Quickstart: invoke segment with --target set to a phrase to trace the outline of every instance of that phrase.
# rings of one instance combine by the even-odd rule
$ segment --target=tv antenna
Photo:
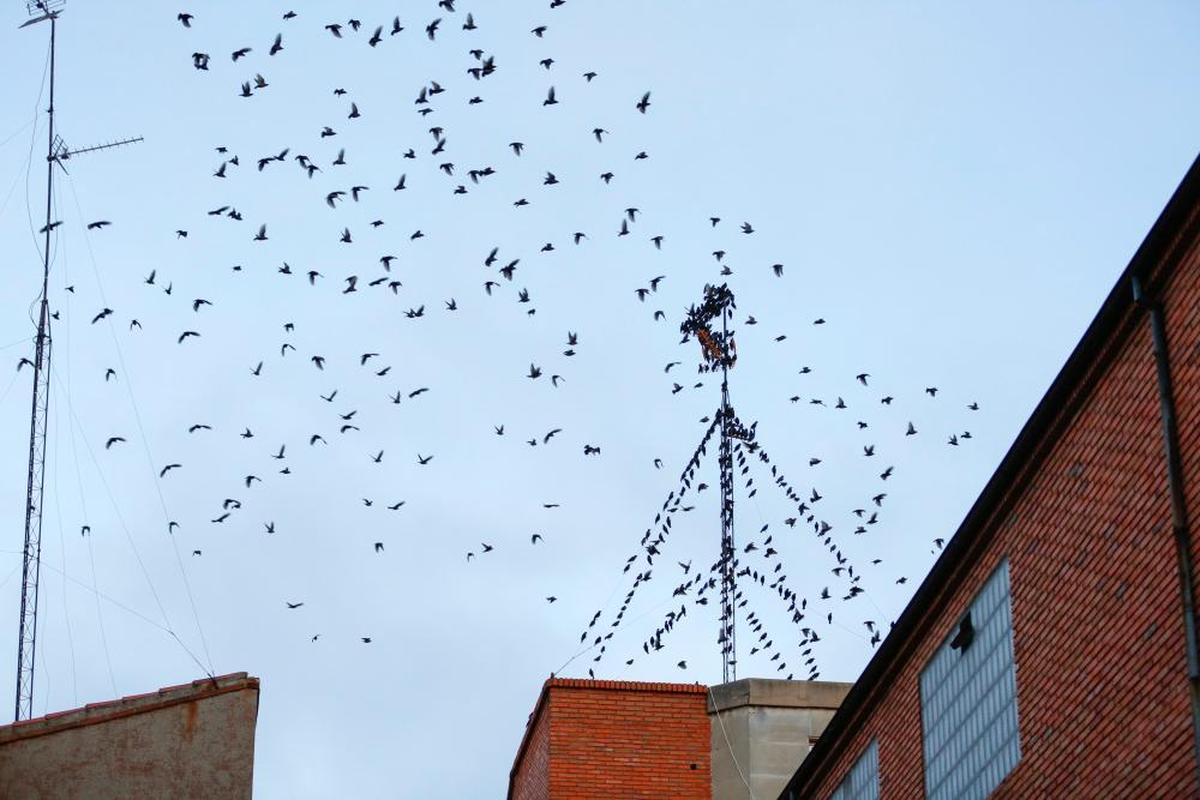
[[[722,655],[723,683],[736,680],[736,572],[735,559],[733,439],[747,439],[747,433],[736,418],[730,401],[728,373],[736,364],[737,356],[733,331],[729,327],[730,317],[736,305],[732,291],[724,284],[720,286],[706,286],[702,305],[691,308],[680,329],[686,339],[695,337],[701,345],[702,360],[697,370],[702,373],[721,371],[721,399],[716,418],[719,430],[718,462],[721,503],[720,515],[721,529],[719,567],[721,587],[720,631],[718,637]],[[720,331],[714,327],[719,318]]]
[[[48,297],[51,237],[59,223],[52,220],[54,164],[66,171],[64,162],[74,156],[143,141],[140,137],[72,150],[54,131],[56,26],[66,0],[29,0],[26,5],[30,18],[20,28],[50,21],[48,129],[46,207],[43,254],[43,270],[34,358],[24,538],[15,707],[15,721],[32,717],[43,507],[50,379],[51,337]]]

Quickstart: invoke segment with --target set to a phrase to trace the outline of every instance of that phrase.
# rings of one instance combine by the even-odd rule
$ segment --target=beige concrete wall
[[[243,800],[251,797],[254,741],[258,701],[258,681],[242,673],[115,701],[0,728],[0,798],[31,800],[111,800],[130,798],[171,798],[175,800]]]
[[[845,683],[747,679],[711,688],[709,705],[712,739],[712,800],[775,800],[811,748],[810,744],[821,734],[852,685]]]

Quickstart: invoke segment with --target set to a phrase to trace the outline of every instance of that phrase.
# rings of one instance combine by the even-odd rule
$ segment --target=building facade
[[[551,678],[545,682],[534,710],[530,716],[510,774],[508,800],[749,800],[776,795],[821,733],[850,684],[747,679],[718,686]]]
[[[236,673],[88,706],[0,727],[0,798],[28,798],[32,800],[123,800],[127,798],[174,798],[178,800],[247,800],[252,794],[254,743],[260,681],[243,673]]]
[[[918,798],[1178,798],[1199,796],[1200,705],[1193,569],[1200,552],[1190,519],[1200,507],[1200,160],[1196,161],[997,471],[812,751],[780,795],[780,800],[811,798],[846,800]]]

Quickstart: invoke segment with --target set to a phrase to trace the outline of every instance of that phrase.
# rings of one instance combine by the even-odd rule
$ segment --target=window
[[[926,796],[931,800],[968,800],[987,797],[1020,760],[1008,560],[1004,560],[990,576],[963,616],[959,618],[920,676]]]
[[[842,782],[831,796],[829,800],[879,800],[878,749],[877,740],[872,740],[864,752],[852,767]]]

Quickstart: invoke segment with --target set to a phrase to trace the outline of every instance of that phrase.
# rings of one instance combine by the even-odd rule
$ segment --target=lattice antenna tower
[[[34,358],[24,535],[15,707],[15,721],[32,717],[35,667],[39,581],[50,380],[51,336],[48,290],[52,233],[60,225],[52,220],[54,168],[56,164],[65,171],[64,162],[74,155],[102,150],[142,141],[140,137],[72,150],[54,131],[56,34],[57,24],[66,0],[30,0],[26,5],[30,17],[20,28],[48,21],[50,25],[49,78],[49,100],[47,110],[47,180],[42,275]]]
[[[721,580],[721,606],[718,639],[722,656],[723,682],[736,680],[737,653],[736,646],[736,571],[735,560],[733,439],[749,439],[749,434],[737,419],[730,401],[728,373],[737,362],[736,342],[729,322],[736,303],[732,291],[724,284],[720,286],[706,286],[702,305],[690,308],[681,328],[685,341],[694,337],[701,345],[701,361],[697,371],[704,373],[721,372],[721,399],[718,411],[719,429],[718,467],[721,498],[720,518],[721,530],[719,568]]]

